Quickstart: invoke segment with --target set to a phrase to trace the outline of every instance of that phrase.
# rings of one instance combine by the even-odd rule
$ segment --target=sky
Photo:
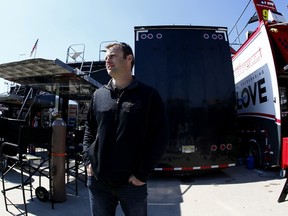
[[[133,49],[134,43],[134,26],[141,26],[170,25],[190,25],[227,27],[230,32],[250,0],[142,0],[70,0],[0,0],[0,21],[1,25],[0,42],[0,64],[23,60],[31,58],[30,54],[37,39],[39,39],[37,46],[32,55],[32,58],[57,59],[66,62],[67,53],[69,46],[76,44],[82,44],[85,48],[84,59],[87,61],[98,61],[100,55],[101,43],[107,41],[121,41],[129,43]],[[238,31],[241,31],[249,19],[256,12],[252,1],[237,26]],[[288,20],[287,10],[288,0],[273,0],[277,8]],[[0,81],[0,93],[7,91],[7,85],[2,78]],[[235,37],[232,32],[229,37],[230,43]]]

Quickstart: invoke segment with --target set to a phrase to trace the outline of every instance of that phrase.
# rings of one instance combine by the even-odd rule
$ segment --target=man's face
[[[124,55],[122,50],[120,46],[115,45],[115,46],[112,47],[108,49],[107,48],[105,60],[106,62],[106,69],[108,73],[111,77],[119,76],[120,75],[124,72],[126,72],[130,70],[130,66],[128,60],[127,62],[127,57],[125,60],[123,56]]]

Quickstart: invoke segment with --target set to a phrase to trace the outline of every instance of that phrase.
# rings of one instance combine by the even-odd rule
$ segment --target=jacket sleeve
[[[88,165],[90,162],[89,154],[88,153],[89,149],[94,141],[96,136],[97,126],[94,109],[94,101],[95,93],[94,93],[89,105],[89,107],[87,115],[87,119],[85,123],[85,129],[83,141],[83,161],[85,165]]]
[[[167,116],[162,99],[156,89],[151,96],[150,105],[147,116],[147,126],[146,124],[147,129],[146,140],[145,148],[142,161],[139,170],[134,174],[140,181],[146,182],[149,176],[152,172],[162,157],[167,147],[168,143],[168,125]]]

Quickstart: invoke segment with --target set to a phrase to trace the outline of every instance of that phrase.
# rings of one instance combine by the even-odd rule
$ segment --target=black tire
[[[262,168],[261,152],[259,145],[256,144],[258,143],[251,143],[248,154],[252,156],[253,156],[254,160],[255,168]]]
[[[43,187],[40,186],[36,188],[35,191],[36,196],[40,201],[45,202],[49,200],[49,192]]]
[[[0,173],[1,175],[8,169],[8,165],[7,158],[4,156],[0,156]]]

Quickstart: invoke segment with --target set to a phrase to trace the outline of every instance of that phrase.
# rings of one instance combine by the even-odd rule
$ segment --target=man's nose
[[[105,61],[108,62],[111,60],[111,57],[107,56],[106,55]]]

